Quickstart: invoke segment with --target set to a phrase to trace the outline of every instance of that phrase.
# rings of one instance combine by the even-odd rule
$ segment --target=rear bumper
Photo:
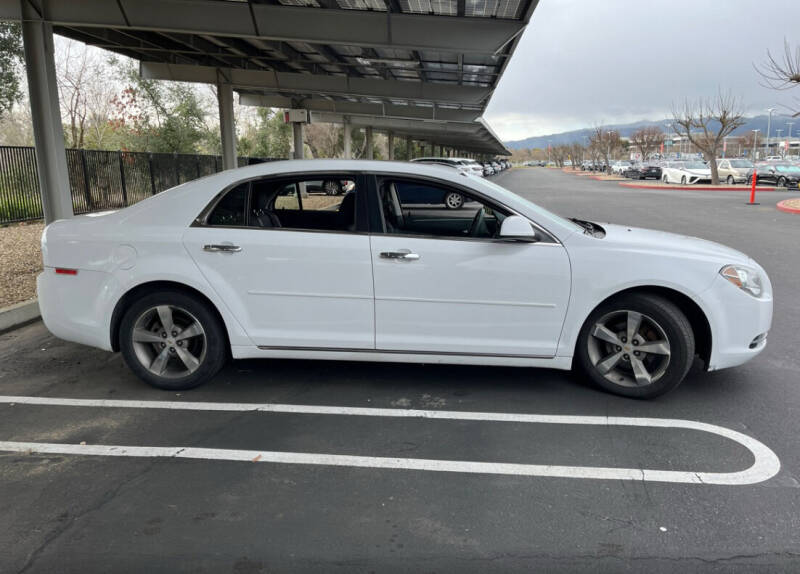
[[[45,325],[52,334],[62,339],[111,351],[110,330],[108,320],[110,316],[109,307],[113,305],[113,299],[118,293],[118,284],[111,274],[99,271],[79,270],[77,275],[58,275],[53,267],[45,267],[37,279],[37,293],[41,314]]]

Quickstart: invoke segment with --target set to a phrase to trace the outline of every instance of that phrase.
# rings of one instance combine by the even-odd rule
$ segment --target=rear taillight
[[[55,272],[56,274],[69,275],[77,275],[78,271],[77,269],[61,268],[55,268]]]

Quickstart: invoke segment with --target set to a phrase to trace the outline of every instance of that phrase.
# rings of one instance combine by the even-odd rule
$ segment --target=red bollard
[[[759,205],[759,203],[755,202],[755,196],[757,181],[757,172],[754,168],[752,179],[751,191],[750,196],[750,201],[745,205]]]

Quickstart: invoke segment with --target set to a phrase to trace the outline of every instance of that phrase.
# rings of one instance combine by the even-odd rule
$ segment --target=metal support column
[[[367,126],[365,129],[365,145],[366,151],[365,153],[366,159],[370,160],[374,159],[374,147],[373,130],[372,126]]]
[[[233,169],[237,167],[236,141],[234,117],[233,106],[233,92],[231,84],[223,82],[217,83],[217,93],[219,109],[220,132],[221,136],[222,150],[223,170]]]
[[[301,122],[292,122],[293,134],[293,145],[294,149],[293,154],[294,159],[304,159],[304,124]]]
[[[21,2],[23,19],[22,27],[25,60],[37,160],[37,168],[45,222],[49,223],[58,219],[70,218],[74,215],[70,190],[55,68],[54,59],[53,29],[51,24],[44,22],[29,2]]]
[[[351,134],[352,126],[349,120],[346,116],[343,123],[343,154],[345,159],[352,159],[352,147]]]
[[[394,147],[394,133],[390,130],[387,135],[388,155],[388,160],[395,160]]]
[[[406,140],[406,160],[408,160],[412,159],[412,144],[411,137],[407,135]]]

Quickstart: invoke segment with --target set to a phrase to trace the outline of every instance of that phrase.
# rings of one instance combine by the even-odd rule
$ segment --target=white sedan
[[[667,183],[693,184],[700,183],[711,183],[711,170],[704,162],[695,160],[690,161],[673,161],[665,162],[662,166],[662,182]]]
[[[42,240],[44,269],[38,280],[39,303],[46,326],[56,337],[121,353],[129,367],[145,381],[162,389],[188,389],[209,380],[231,358],[280,358],[497,365],[577,369],[606,390],[631,397],[655,397],[679,385],[697,355],[709,371],[742,364],[764,350],[772,315],[772,288],[766,273],[752,258],[732,249],[700,239],[624,226],[563,219],[491,182],[436,165],[342,160],[313,160],[266,163],[215,174],[168,190],[124,210],[57,221],[46,227]],[[428,186],[443,197],[448,191],[463,194],[471,202],[461,210],[448,210],[442,205],[403,205],[404,190]],[[354,181],[353,190],[337,196],[308,193],[306,181]]]

